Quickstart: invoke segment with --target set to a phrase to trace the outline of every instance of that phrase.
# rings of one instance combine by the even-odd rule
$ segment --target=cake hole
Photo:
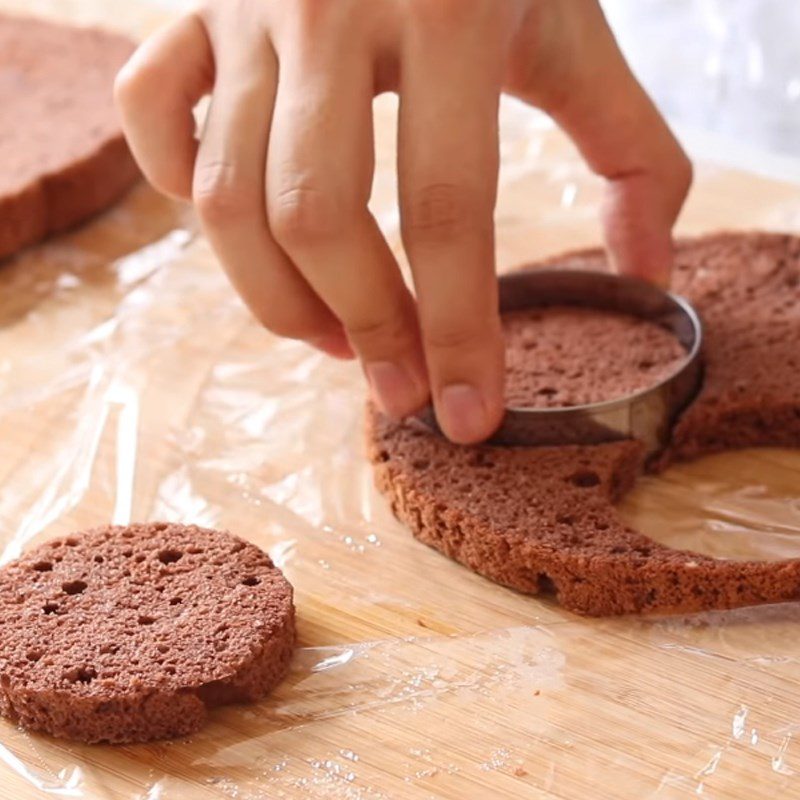
[[[101,564],[104,563],[104,557],[101,555],[95,555],[93,559],[95,563]]]
[[[77,539],[73,537],[68,537],[65,541],[66,546],[70,547],[74,547],[78,546],[79,543]]]
[[[551,577],[546,573],[539,573],[537,576],[538,593],[551,596],[556,594],[557,588]]]
[[[542,396],[549,397],[555,396],[558,392],[557,388],[551,387],[544,387],[538,390],[537,394]]]
[[[183,555],[182,551],[173,548],[170,548],[159,551],[158,558],[160,562],[166,565],[176,562],[181,559]]]
[[[37,562],[33,564],[33,569],[38,572],[45,572],[52,571],[53,567],[52,562],[42,560]]]
[[[376,460],[377,462],[382,463],[388,462],[389,458],[389,454],[386,450],[382,450],[377,453]]]
[[[131,577],[131,573],[129,569],[128,571],[127,569],[122,572],[123,577],[127,578]]]
[[[619,555],[627,552],[627,548],[623,546],[615,546],[610,549],[611,554]]]
[[[156,523],[152,525],[153,530],[161,532],[162,531],[166,530],[169,524],[165,523],[161,522],[162,523]]]
[[[570,515],[565,515],[564,514],[556,516],[556,521],[560,524],[571,526],[574,524],[574,517]]]
[[[75,595],[80,594],[87,589],[87,584],[81,580],[74,580],[72,581],[64,582],[61,587],[64,592],[68,595]]]
[[[138,625],[149,625],[153,624],[156,620],[155,618],[149,615],[139,615],[138,620]]]
[[[638,365],[638,369],[645,371],[652,369],[654,366],[654,362],[648,359],[643,359],[645,360],[640,361]]]
[[[47,615],[54,614],[58,612],[59,608],[58,603],[48,602],[43,607],[43,613]]]
[[[133,554],[133,550],[131,548],[127,548],[122,551],[122,556],[126,558],[130,558]]]
[[[175,675],[176,671],[175,667],[171,666],[165,666],[163,671],[167,674],[171,675]]]
[[[230,550],[231,553],[237,553],[244,549],[244,543],[242,542],[234,542]]]
[[[569,481],[574,485],[580,488],[590,488],[600,484],[600,478],[597,473],[591,470],[581,470],[571,475]]]
[[[162,654],[165,654],[170,651],[168,646],[163,644],[158,644],[157,647],[158,652]]]
[[[478,451],[475,455],[472,462],[474,466],[491,468],[495,466],[494,462],[488,455],[488,454],[482,451]]]
[[[190,547],[187,552],[190,554],[195,555],[202,554],[205,552],[203,548],[197,547]]]
[[[135,563],[141,563],[145,561],[145,556],[142,554],[138,554],[135,558]]]
[[[99,652],[102,654],[113,654],[117,653],[119,648],[118,645],[112,643],[108,643],[101,646]]]
[[[175,606],[181,604],[182,604],[183,601],[181,597],[174,597],[170,599],[169,603],[171,606]]]
[[[65,678],[71,683],[77,683],[90,684],[97,676],[97,671],[92,667],[73,668],[65,674]]]
[[[36,649],[31,649],[26,654],[26,659],[30,662],[34,663],[39,661],[43,655],[43,651]]]
[[[254,576],[247,576],[242,580],[242,584],[246,586],[255,586],[260,583],[260,579]]]
[[[429,468],[430,464],[429,460],[425,459],[417,459],[412,462],[412,467],[416,470],[425,470]]]

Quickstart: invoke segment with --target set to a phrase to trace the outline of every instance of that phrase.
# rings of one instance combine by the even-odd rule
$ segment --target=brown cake
[[[631,441],[591,447],[528,448],[460,447],[411,423],[395,424],[368,409],[368,439],[378,487],[388,497],[395,514],[423,541],[488,578],[524,592],[553,594],[569,610],[590,615],[718,609],[800,599],[800,561],[768,562],[733,562],[668,548],[625,526],[613,505],[632,484],[642,465],[641,447]],[[669,458],[682,459],[731,447],[800,444],[800,238],[785,235],[729,233],[683,241],[678,245],[674,289],[692,299],[706,323],[706,376],[700,394],[675,426]],[[607,269],[603,252],[595,250],[565,255],[545,263],[550,267]],[[579,368],[575,358],[561,360],[566,375]],[[530,367],[535,370],[542,346],[531,352]]]
[[[0,207],[0,259],[51,234],[66,230],[112,204],[139,176],[125,141],[111,100],[114,75],[132,52],[133,44],[125,38],[110,33],[0,14]]]
[[[202,727],[212,706],[259,700],[286,674],[296,638],[291,587],[262,550],[228,533],[181,525],[153,523],[123,527],[106,527],[48,542],[0,569],[0,713],[28,729],[85,742],[137,742],[188,734]]]
[[[686,358],[685,350],[671,333],[656,324],[627,314],[574,307],[550,307],[542,309],[514,312],[504,316],[503,325],[506,344],[506,402],[508,406],[549,408],[573,406],[610,400],[639,392],[670,376]]]

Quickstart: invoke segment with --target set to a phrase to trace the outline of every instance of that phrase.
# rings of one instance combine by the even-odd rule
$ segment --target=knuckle
[[[258,194],[243,181],[236,177],[232,165],[226,162],[212,161],[198,166],[195,172],[193,187],[193,200],[202,221],[211,226],[223,225],[234,221],[251,217],[257,213],[258,206],[254,198]]]
[[[485,347],[488,338],[486,328],[477,325],[473,322],[468,324],[463,320],[433,322],[423,329],[423,339],[426,350],[430,352],[451,354],[455,351],[463,352],[475,350]]]
[[[294,302],[290,299],[282,304],[270,302],[247,302],[248,308],[259,324],[273,334],[281,338],[301,340],[307,340],[322,336],[326,330],[326,320],[301,302]]]
[[[296,12],[303,23],[313,30],[315,26],[319,25],[335,11],[337,3],[331,3],[330,0],[301,0],[296,5]]]
[[[152,97],[151,91],[153,87],[158,85],[160,80],[160,71],[158,67],[138,57],[135,53],[122,67],[115,76],[113,91],[114,98],[118,107],[124,110],[134,107]]]
[[[375,3],[371,0],[308,0],[295,0],[291,11],[295,18],[303,27],[304,31],[311,33],[318,32],[332,23],[345,23],[351,25],[358,22],[358,16],[362,17],[373,10]]]
[[[404,205],[402,222],[404,234],[414,243],[436,243],[448,241],[475,225],[477,217],[468,200],[468,192],[458,185],[449,183],[436,183],[425,186],[412,195]]]
[[[359,350],[368,356],[393,354],[402,351],[410,344],[411,336],[410,324],[401,314],[389,314],[382,316],[371,316],[346,322],[346,329],[349,336],[358,346]]]
[[[304,186],[290,186],[279,189],[269,204],[268,215],[271,229],[276,240],[281,244],[293,249],[300,249],[329,241],[336,237],[342,225],[343,215],[332,195],[314,187]]]
[[[263,310],[255,313],[256,318],[261,325],[277,337],[296,340],[308,340],[314,338],[319,332],[315,325],[304,320],[282,314],[277,315],[269,311]]]
[[[485,35],[502,18],[508,17],[509,3],[500,3],[496,0],[471,0],[467,3],[462,0],[438,0],[434,2],[427,0],[407,0],[405,8],[411,25],[431,36],[437,36],[443,33],[450,35],[458,31],[470,31],[479,23],[481,32]]]
[[[406,6],[411,19],[415,23],[426,25],[444,21],[451,22],[460,20],[467,5],[461,0],[438,0],[434,4],[427,0],[409,0]]]

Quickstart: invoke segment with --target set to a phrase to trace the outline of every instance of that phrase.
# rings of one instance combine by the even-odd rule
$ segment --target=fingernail
[[[440,392],[438,408],[439,422],[448,438],[458,443],[473,443],[484,439],[491,432],[487,430],[488,418],[486,407],[482,395],[475,387],[468,384],[459,383],[447,386]]]
[[[392,417],[399,419],[413,412],[421,402],[421,391],[419,385],[407,370],[399,365],[388,361],[366,363],[365,372],[371,388],[374,399],[383,412]]]

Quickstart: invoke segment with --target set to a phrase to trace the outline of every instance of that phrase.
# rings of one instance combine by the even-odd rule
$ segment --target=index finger
[[[470,443],[486,439],[498,425],[503,411],[504,363],[495,271],[493,215],[498,181],[498,106],[501,81],[501,60],[485,33],[492,20],[464,20],[464,24],[454,26],[453,3],[412,3],[402,47],[399,135],[399,181],[403,239],[417,292],[420,323],[435,410],[444,433],[455,442]]]

